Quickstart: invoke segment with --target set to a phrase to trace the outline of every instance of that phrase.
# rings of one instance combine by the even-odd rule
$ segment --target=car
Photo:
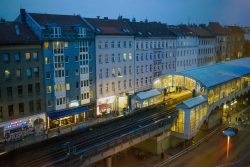
[[[230,127],[226,127],[223,131],[223,133],[225,136],[229,136],[232,137],[238,134],[238,128],[229,126]]]

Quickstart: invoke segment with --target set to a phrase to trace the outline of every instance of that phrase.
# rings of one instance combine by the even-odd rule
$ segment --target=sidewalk
[[[100,118],[94,118],[90,120],[85,121],[75,125],[60,127],[60,133],[58,133],[58,128],[52,129],[48,131],[48,135],[44,134],[43,132],[37,133],[36,133],[33,135],[28,136],[23,139],[24,140],[9,142],[4,144],[0,144],[0,153],[3,152],[8,152],[15,149],[39,142],[48,139],[46,138],[51,138],[67,133],[86,127],[102,122],[110,120],[116,118],[117,116],[108,115],[108,116]]]

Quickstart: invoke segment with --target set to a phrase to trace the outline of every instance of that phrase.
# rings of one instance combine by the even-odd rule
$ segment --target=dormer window
[[[82,27],[79,27],[78,32],[78,37],[85,37],[86,35],[86,28]]]
[[[61,36],[61,28],[59,27],[54,27],[52,28],[53,32],[52,37],[55,38],[60,38]]]

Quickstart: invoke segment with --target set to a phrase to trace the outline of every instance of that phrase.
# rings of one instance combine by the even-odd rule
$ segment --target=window
[[[5,70],[5,77],[6,79],[10,79],[11,74],[9,70]]]
[[[109,76],[109,70],[110,69],[106,68],[106,78],[110,77]]]
[[[7,96],[10,97],[12,96],[12,87],[7,87]]]
[[[117,46],[119,49],[121,46],[121,42],[119,40]]]
[[[112,41],[111,44],[111,48],[114,48],[114,41]]]
[[[129,86],[131,89],[132,85],[132,80],[130,78],[129,82]]]
[[[22,96],[23,94],[23,87],[24,86],[21,85],[17,86],[17,91],[19,96]]]
[[[70,84],[68,82],[66,85],[66,90],[70,90]]]
[[[125,62],[127,58],[127,54],[125,52],[123,55],[123,61]]]
[[[79,27],[78,32],[78,37],[85,37],[86,35],[86,28],[82,27]]]
[[[24,103],[19,103],[19,112],[20,114],[24,114]]]
[[[68,42],[66,40],[64,43],[64,48],[68,48]]]
[[[49,47],[49,42],[44,42],[44,47],[47,51]]]
[[[31,77],[32,76],[32,72],[31,68],[28,68],[26,71],[26,73],[27,77]]]
[[[121,73],[121,67],[120,69],[119,67],[117,72],[118,76],[119,76],[123,75]]]
[[[105,48],[108,48],[108,42],[106,40],[104,47],[105,45]]]
[[[115,91],[115,84],[116,83],[112,82],[112,91]]]
[[[52,30],[52,36],[53,38],[57,38],[61,37],[61,28],[59,27],[53,27]]]
[[[115,62],[115,56],[116,55],[112,54],[112,62]]]
[[[40,76],[39,75],[39,67],[35,67],[33,70],[36,77]]]
[[[100,84],[99,87],[99,93],[102,94],[103,92],[102,84]]]
[[[29,61],[31,60],[31,53],[27,52],[28,53],[25,53],[26,60]]]
[[[76,84],[76,88],[79,88],[79,81],[77,81]]]
[[[112,68],[112,77],[115,77],[115,70],[116,69]]]
[[[0,106],[0,121],[4,120],[3,119],[3,108],[4,107]]]
[[[124,70],[123,74],[126,75],[127,71],[127,67],[125,66],[124,65]]]
[[[46,72],[46,79],[50,79],[51,77],[51,73],[50,72]]]
[[[100,69],[99,72],[99,79],[102,79],[102,69]]]
[[[126,48],[127,46],[127,42],[125,40],[123,43],[123,47]]]
[[[39,100],[36,100],[36,107],[37,111],[41,111],[41,99],[37,99]]]
[[[14,116],[14,112],[13,105],[8,105],[8,111],[9,117],[13,117]]]
[[[99,55],[98,58],[99,64],[102,64],[102,55]]]
[[[132,66],[129,66],[129,74],[132,74]]]
[[[52,105],[52,101],[50,100],[48,100],[47,105],[49,107],[53,106]]]
[[[121,54],[119,52],[118,57],[118,62],[121,62]]]
[[[129,53],[129,59],[131,62],[132,58],[132,53]]]
[[[106,83],[106,90],[104,91],[108,92],[109,90],[109,83]]]
[[[105,63],[108,63],[109,62],[108,55],[105,55]]]
[[[33,101],[29,101],[29,112],[34,112],[34,102]]]
[[[76,69],[75,71],[75,75],[79,75],[79,69]]]
[[[49,64],[50,63],[49,58],[50,57],[45,57],[45,64]]]
[[[125,79],[124,81],[124,88],[125,90],[127,86],[126,81]]]
[[[16,62],[20,62],[20,53],[15,53],[15,60]]]
[[[19,78],[21,77],[21,69],[19,67],[16,71],[16,77]]]
[[[121,90],[121,81],[118,81],[118,90]]]
[[[3,61],[6,62],[10,62],[10,57],[8,53],[4,53],[6,54],[3,54]]]
[[[33,52],[33,59],[37,61],[38,61],[38,53],[37,52]]]
[[[36,93],[40,93],[40,83],[35,83],[35,87]]]
[[[52,89],[51,90],[51,86],[47,86],[47,93],[51,93]]]
[[[28,94],[32,94],[33,92],[33,85],[32,84],[28,84]]]

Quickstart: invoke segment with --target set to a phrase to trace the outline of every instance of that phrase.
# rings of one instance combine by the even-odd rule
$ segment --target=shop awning
[[[86,106],[83,106],[75,108],[71,109],[68,109],[60,111],[53,111],[48,113],[48,116],[52,119],[57,119],[68,116],[78,114],[80,113],[89,111],[89,108]]]
[[[99,104],[99,109],[107,109],[111,107],[107,104],[101,104],[100,106]]]

